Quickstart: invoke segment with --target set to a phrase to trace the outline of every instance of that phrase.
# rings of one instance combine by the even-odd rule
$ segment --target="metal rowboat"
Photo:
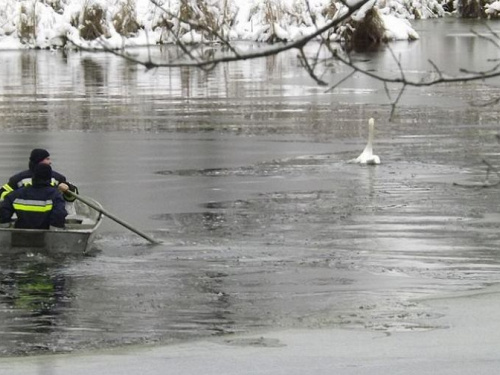
[[[25,249],[56,254],[85,254],[90,248],[97,229],[101,223],[103,216],[101,211],[98,211],[78,200],[71,203],[67,203],[67,209],[68,213],[64,229],[48,230],[6,228],[0,228],[0,253],[13,252],[18,252]],[[87,198],[98,209],[103,207],[95,200]]]

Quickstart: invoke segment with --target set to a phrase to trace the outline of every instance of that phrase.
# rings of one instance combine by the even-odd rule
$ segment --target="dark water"
[[[416,301],[416,297],[481,287],[499,280],[498,188],[473,188],[453,185],[481,183],[487,174],[482,159],[499,166],[498,106],[479,107],[500,94],[495,81],[408,89],[392,121],[388,121],[397,87],[390,87],[391,100],[382,85],[358,74],[330,92],[316,85],[299,66],[295,53],[218,67],[212,71],[161,69],[149,72],[111,55],[38,51],[4,51],[0,53],[0,173],[4,179],[27,165],[28,152],[35,147],[49,148],[56,168],[78,185],[82,194],[96,198],[110,211],[166,243],[150,247],[144,240],[109,220],[102,226],[91,256],[59,259],[32,252],[0,257],[0,354],[7,355],[61,352],[139,343],[161,343],[275,327],[322,327],[335,325],[382,330],[431,329],[434,313]],[[489,42],[470,33],[471,29],[484,31],[484,24],[447,19],[414,23],[422,39],[414,43],[400,42],[391,44],[394,55],[387,49],[355,57],[370,58],[366,66],[396,77],[399,73],[393,56],[398,56],[412,78],[420,74],[436,74],[428,59],[452,75],[461,68],[486,70],[499,53]],[[365,167],[345,163],[364,148],[368,117],[376,118],[376,151],[383,161],[381,166]],[[328,77],[334,83],[349,73],[349,69],[335,64]]]

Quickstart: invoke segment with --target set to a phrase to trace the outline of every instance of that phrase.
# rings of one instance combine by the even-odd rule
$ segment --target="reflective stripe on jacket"
[[[18,188],[24,187],[32,185],[32,178],[31,176],[29,177],[25,177],[16,182],[17,189]]]
[[[15,224],[15,228],[36,229],[49,229],[51,226],[63,228],[67,214],[65,207],[65,202],[61,194],[57,189],[48,185],[38,185],[25,187],[8,194],[0,204],[0,223],[9,223],[15,212],[17,216]]]
[[[0,190],[1,191],[0,196],[0,201],[4,200],[5,196],[15,190],[13,189],[12,189],[8,183],[2,186]]]
[[[18,198],[13,201],[13,206],[14,210],[18,211],[37,212],[47,212],[52,210],[53,206],[53,200],[40,201],[42,200],[29,200]]]
[[[0,201],[4,200],[7,195],[14,191],[32,184],[32,176],[33,172],[30,170],[25,170],[11,177],[6,185],[5,183],[0,189]],[[78,193],[78,188],[67,181],[65,176],[53,170],[52,173],[51,185],[55,187],[62,183],[68,184],[72,192]],[[64,200],[71,202],[76,199],[72,196],[68,195],[64,195]]]

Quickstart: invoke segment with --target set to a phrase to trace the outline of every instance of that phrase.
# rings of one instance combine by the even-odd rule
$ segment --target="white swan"
[[[351,163],[365,164],[376,165],[380,164],[380,160],[379,156],[373,154],[373,145],[372,147],[374,136],[374,119],[370,117],[369,122],[369,130],[368,141],[362,153],[356,158],[349,161]]]

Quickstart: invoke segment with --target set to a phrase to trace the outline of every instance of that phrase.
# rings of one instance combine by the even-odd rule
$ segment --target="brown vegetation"
[[[458,0],[457,5],[457,10],[460,17],[465,18],[482,18],[486,17],[485,6],[488,2],[485,0]]]
[[[330,0],[330,5],[323,10],[322,14],[325,18],[329,19],[333,19],[338,10],[336,4],[335,0]]]
[[[129,36],[135,34],[140,29],[140,25],[137,21],[136,11],[134,2],[131,0],[127,0],[127,2],[123,3],[119,11],[114,15],[113,20],[113,25],[116,31],[121,35],[125,36]]]
[[[385,32],[385,26],[376,8],[371,8],[366,13],[365,17],[360,22],[351,21],[348,29],[353,31],[346,34],[346,44],[349,50],[360,51],[367,51],[376,48],[382,44],[382,43],[387,41],[384,36]]]
[[[178,14],[173,14],[169,12],[165,11],[152,29],[161,28],[164,33],[175,33],[175,39],[179,36],[191,31],[196,31],[204,36],[204,40],[217,40],[224,36],[224,21],[232,22],[231,18],[226,20],[227,14],[227,2],[225,3],[223,11],[223,19],[219,20],[216,13],[205,0],[196,0],[196,4],[185,0],[181,0],[181,2]]]
[[[220,26],[216,16],[207,5],[206,1],[201,0],[197,0],[197,4],[203,16],[203,20],[199,20],[198,22],[203,22],[202,30],[212,31],[216,33],[220,32]],[[204,35],[210,39],[214,37],[213,33],[212,35]]]
[[[83,8],[83,13],[81,17],[80,27],[80,35],[82,39],[89,40],[94,40],[102,36],[106,36],[108,33],[105,26],[105,11],[102,7],[97,4],[88,4]]]
[[[275,28],[275,24],[279,18],[278,14],[277,16],[277,11],[273,5],[271,1],[266,1],[265,4],[266,8],[265,19],[266,24],[268,24],[270,28],[270,33],[269,37],[267,41],[271,43],[280,41],[276,34]]]
[[[194,19],[195,14],[194,10],[189,2],[185,0],[181,0],[181,4],[179,14],[179,20],[181,20],[181,22],[188,22]]]
[[[21,5],[20,14],[18,28],[18,34],[20,39],[23,44],[28,44],[34,41],[36,37],[36,13],[34,8],[36,4],[33,5],[33,9],[28,8],[24,3]]]

